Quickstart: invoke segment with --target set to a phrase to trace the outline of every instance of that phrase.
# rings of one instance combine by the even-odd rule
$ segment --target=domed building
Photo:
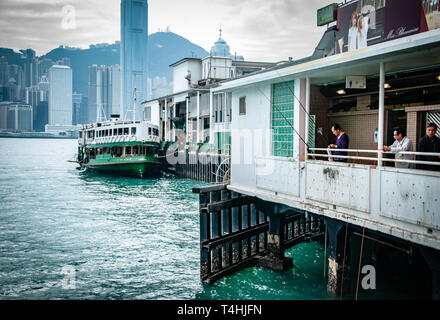
[[[231,58],[235,61],[244,61],[244,57],[243,56],[231,55],[230,51],[230,47],[224,39],[222,39],[222,29],[219,30],[220,34],[219,39],[213,44],[215,45],[211,47],[211,56],[214,57],[226,57]]]

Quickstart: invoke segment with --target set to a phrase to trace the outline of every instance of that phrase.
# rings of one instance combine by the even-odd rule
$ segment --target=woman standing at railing
[[[340,126],[337,124],[333,124],[331,128],[333,134],[338,138],[336,138],[336,142],[335,144],[331,144],[327,147],[329,148],[335,149],[349,149],[349,139],[346,133],[342,131]],[[329,157],[329,160],[332,161],[343,162],[347,162],[347,158],[335,158]],[[347,156],[347,152],[337,151],[333,151],[332,154],[334,155]]]
[[[384,146],[383,151],[396,153],[395,160],[414,160],[414,155],[402,154],[398,152],[404,151],[413,152],[413,147],[412,142],[409,138],[405,136],[404,129],[397,127],[393,129],[393,136],[395,140],[391,146]],[[395,162],[395,168],[413,168],[413,165],[411,163],[399,162]]]

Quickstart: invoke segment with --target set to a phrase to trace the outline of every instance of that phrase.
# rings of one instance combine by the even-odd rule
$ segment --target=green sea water
[[[193,187],[206,185],[203,183],[167,175],[156,179],[143,179],[104,176],[78,170],[76,164],[67,162],[73,158],[77,145],[77,140],[0,139],[0,299],[328,299],[324,274],[324,244],[317,242],[299,244],[285,253],[294,259],[294,267],[284,272],[277,272],[256,267],[247,269],[222,279],[211,285],[201,284],[199,276],[199,232],[198,195],[191,192]],[[402,291],[399,280],[383,276],[380,291],[359,293],[361,298],[420,298],[412,290]],[[353,284],[355,285],[357,267],[353,267]],[[353,256],[357,259],[359,253],[353,250]]]

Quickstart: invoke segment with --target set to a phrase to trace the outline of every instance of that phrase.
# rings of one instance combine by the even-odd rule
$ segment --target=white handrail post
[[[379,97],[378,126],[378,149],[380,150],[378,154],[378,166],[380,167],[382,166],[382,162],[383,152],[382,150],[384,146],[383,144],[384,136],[384,116],[385,110],[384,106],[385,88],[384,89],[385,83],[385,67],[384,62],[380,62],[380,70],[379,93]]]

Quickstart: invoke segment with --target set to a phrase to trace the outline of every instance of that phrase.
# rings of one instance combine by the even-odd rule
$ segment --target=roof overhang
[[[387,73],[416,69],[429,66],[440,65],[440,29],[430,31],[407,37],[382,43],[353,52],[348,52],[279,69],[271,70],[235,80],[223,82],[216,88],[212,89],[213,92],[231,90],[256,84],[263,82],[276,82],[309,77],[311,78],[311,83],[315,85],[322,85],[339,81],[345,81],[346,75],[357,75],[374,76],[379,74],[380,62],[385,63]]]
[[[199,62],[203,59],[197,58],[184,58],[180,60],[179,60],[176,62],[168,66],[170,67],[174,67],[183,63],[187,61],[199,61]]]

